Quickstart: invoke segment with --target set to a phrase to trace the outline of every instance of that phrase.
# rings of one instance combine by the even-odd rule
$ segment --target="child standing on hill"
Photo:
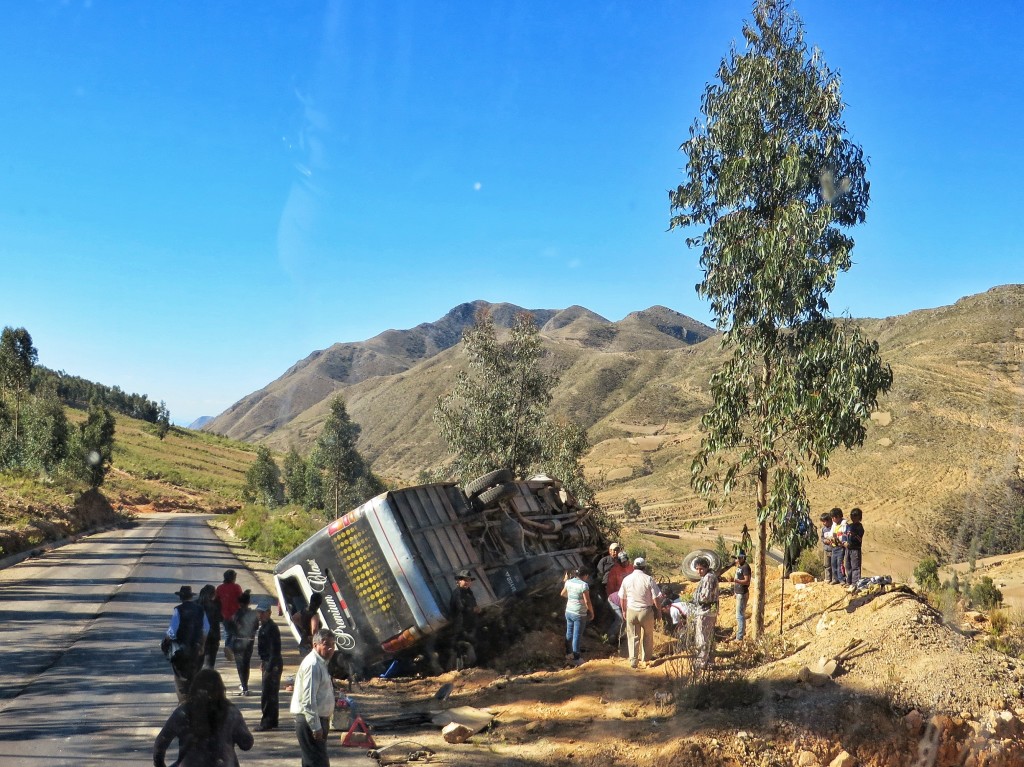
[[[830,583],[834,580],[832,572],[832,553],[833,547],[831,541],[831,529],[832,521],[831,514],[827,512],[821,514],[820,519],[821,526],[820,537],[823,549],[824,565],[824,579],[825,583]]]
[[[845,585],[845,557],[846,553],[845,540],[847,524],[844,519],[842,510],[838,507],[831,510],[832,523],[828,539],[833,548],[832,555],[832,564],[831,583],[837,585]]]
[[[861,522],[862,518],[862,510],[856,506],[850,512],[850,521],[847,526],[846,540],[848,563],[846,582],[849,586],[855,584],[861,579],[862,543],[865,531]]]

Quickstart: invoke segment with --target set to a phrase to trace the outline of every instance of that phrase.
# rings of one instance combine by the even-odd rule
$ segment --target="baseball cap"
[[[611,543],[609,546],[609,550],[613,550],[611,549],[617,550],[621,549],[621,545],[618,543]]]
[[[645,566],[646,560],[642,557],[638,557],[633,561],[634,567],[639,568]]]

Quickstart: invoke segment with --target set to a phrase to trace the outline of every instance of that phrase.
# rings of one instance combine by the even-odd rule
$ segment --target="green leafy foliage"
[[[696,230],[687,245],[700,248],[704,277],[696,292],[710,302],[717,326],[724,331],[723,346],[733,354],[711,380],[712,406],[702,419],[703,442],[692,466],[691,485],[711,504],[741,484],[754,489],[759,527],[754,583],[754,637],[763,632],[765,563],[768,537],[789,546],[797,536],[797,521],[808,513],[805,483],[807,469],[826,477],[830,453],[838,447],[852,448],[863,444],[869,413],[892,384],[892,370],[879,359],[877,343],[863,338],[858,327],[829,318],[827,298],[839,273],[850,269],[853,240],[844,230],[864,221],[869,195],[862,149],[847,139],[838,76],[828,68],[818,50],[808,51],[800,21],[785,0],[758,0],[753,7],[754,22],[744,26],[745,52],[733,49],[717,70],[719,82],[707,85],[702,102],[703,122],[696,121],[681,149],[687,155],[686,181],[671,192],[672,226]]]
[[[73,470],[88,481],[92,488],[98,488],[103,482],[112,463],[114,446],[115,420],[110,411],[104,407],[94,406],[89,409],[86,419],[79,427],[75,443],[68,456],[73,463]]]
[[[360,431],[360,426],[350,419],[343,398],[339,395],[330,402],[330,413],[316,442],[310,457],[310,464],[316,471],[306,473],[306,502],[310,501],[313,495],[318,495],[321,502],[317,507],[324,508],[323,499],[329,499],[335,518],[369,498],[380,493],[384,488],[383,484],[371,471],[356,446]],[[313,472],[319,475],[315,480],[312,476]]]
[[[35,366],[32,375],[32,388],[37,389],[42,386],[53,386],[58,396],[65,405],[83,410],[94,404],[106,407],[114,413],[124,415],[159,426],[163,419],[170,428],[170,414],[163,402],[158,403],[150,399],[145,394],[127,393],[117,386],[110,386],[95,382],[61,371],[54,371],[42,366]]]
[[[547,414],[557,376],[543,369],[544,350],[533,316],[525,312],[517,315],[505,341],[499,341],[492,318],[485,310],[477,316],[475,325],[464,333],[463,342],[469,365],[468,371],[460,374],[452,391],[438,398],[434,418],[453,458],[452,471],[457,479],[466,480],[500,468],[510,469],[516,477],[525,477],[534,472],[545,472],[558,479],[584,504],[594,504],[594,491],[585,480],[580,460],[590,447],[585,429],[568,420],[555,420]]]
[[[992,578],[988,576],[983,576],[980,581],[976,584],[971,585],[967,591],[967,597],[973,605],[981,609],[990,609],[995,608],[1002,604],[1003,600],[1003,593],[996,587]]]
[[[162,440],[165,438],[171,427],[169,410],[164,401],[161,401],[158,408],[155,424],[157,437]]]
[[[13,430],[12,437],[12,453],[20,458],[22,443],[22,404],[29,391],[32,370],[38,358],[38,353],[32,342],[31,336],[25,328],[17,328],[5,327],[0,335],[0,394],[7,401]]]
[[[629,497],[625,502],[623,506],[623,512],[626,517],[633,519],[638,518],[641,512],[641,507],[635,498]]]
[[[323,526],[323,520],[306,510],[295,506],[286,506],[271,511],[266,505],[245,505],[234,515],[234,532],[253,550],[273,560],[279,559],[292,551]]]
[[[921,560],[915,568],[913,572],[914,579],[921,587],[927,590],[937,590],[940,586],[940,581],[938,571],[938,562],[933,558],[929,557]]]
[[[279,504],[281,497],[281,491],[280,472],[268,448],[262,445],[257,447],[255,459],[246,472],[246,479],[242,497],[248,502],[262,505],[271,508]]]
[[[485,310],[477,316],[475,325],[463,334],[464,351],[469,361],[469,370],[458,376],[454,390],[440,397],[433,415],[453,457],[455,476],[464,480],[501,468],[509,469],[518,477],[525,477],[541,456],[544,419],[557,378],[540,367],[544,352],[532,314],[520,313],[515,319],[507,340],[499,342],[492,318]]]

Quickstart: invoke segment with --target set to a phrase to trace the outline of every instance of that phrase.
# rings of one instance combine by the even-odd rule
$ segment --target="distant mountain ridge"
[[[206,424],[205,430],[246,441],[260,441],[292,423],[331,397],[335,391],[374,378],[398,375],[458,344],[465,330],[473,325],[478,312],[486,308],[498,328],[510,328],[517,314],[527,310],[532,314],[542,336],[552,340],[591,349],[612,351],[674,348],[698,342],[715,333],[712,329],[693,319],[661,306],[630,314],[621,323],[614,323],[583,307],[573,306],[563,310],[543,309],[526,310],[513,304],[477,300],[457,305],[437,321],[422,323],[411,329],[386,331],[366,341],[337,343],[324,350],[315,351],[288,369],[277,379],[258,391],[248,395]]]

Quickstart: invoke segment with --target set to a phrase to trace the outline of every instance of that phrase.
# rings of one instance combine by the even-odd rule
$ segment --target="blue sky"
[[[297,3],[25,0],[0,9],[0,134],[7,144],[0,161],[0,324],[28,328],[45,365],[166,401],[176,423],[218,414],[316,349],[434,320],[465,300],[507,301],[531,308],[587,307],[612,320],[659,303],[709,323],[708,307],[695,296],[699,260],[679,232],[668,233],[667,191],[682,181],[680,145],[699,112],[701,92],[750,15],[750,3],[730,0],[592,3],[487,2]],[[942,305],[993,286],[1022,280],[1018,245],[1024,233],[1022,123],[1024,48],[1016,38],[1024,13],[1017,2],[962,3],[797,1],[808,38],[842,74],[847,127],[870,158],[871,203],[866,224],[855,230],[854,265],[832,296],[834,312],[877,317]]]

